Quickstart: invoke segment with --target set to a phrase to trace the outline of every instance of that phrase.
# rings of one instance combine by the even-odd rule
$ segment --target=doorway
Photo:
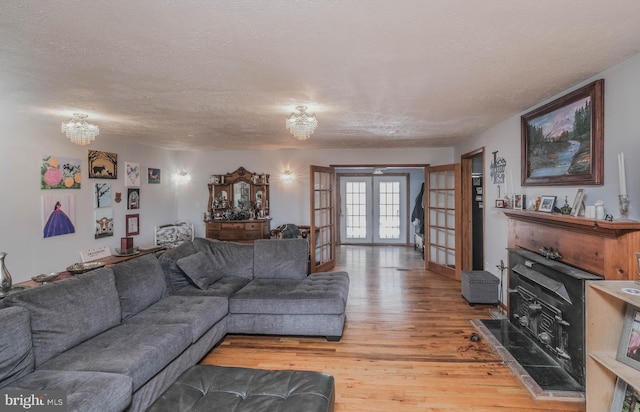
[[[383,175],[369,174],[338,174],[340,195],[340,211],[339,222],[341,243],[346,244],[408,244],[408,173],[392,173]]]
[[[484,270],[484,182],[484,147],[461,156],[462,182],[462,218],[463,222],[462,229],[463,247],[462,270]]]

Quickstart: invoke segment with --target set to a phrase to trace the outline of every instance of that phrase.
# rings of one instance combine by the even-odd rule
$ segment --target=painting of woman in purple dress
[[[43,237],[45,238],[72,233],[75,233],[75,229],[74,224],[70,217],[65,213],[61,200],[71,208],[72,201],[70,197],[69,199],[62,199],[58,200],[54,199],[55,203],[44,225],[43,232]],[[44,203],[45,207],[49,205],[49,210],[51,210],[51,199],[45,199]]]

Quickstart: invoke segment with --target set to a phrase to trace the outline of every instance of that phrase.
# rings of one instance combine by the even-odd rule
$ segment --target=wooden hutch
[[[208,185],[209,195],[207,211],[205,222],[205,237],[213,239],[240,242],[252,242],[258,239],[266,239],[270,237],[269,198],[269,174],[257,174],[240,167],[236,171],[221,175],[213,175]]]

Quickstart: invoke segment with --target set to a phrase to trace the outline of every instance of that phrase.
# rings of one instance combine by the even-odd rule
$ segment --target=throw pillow
[[[199,288],[204,290],[209,288],[209,286],[222,278],[222,274],[217,272],[210,261],[202,251],[196,253],[180,259],[177,261],[177,265],[194,284]]]

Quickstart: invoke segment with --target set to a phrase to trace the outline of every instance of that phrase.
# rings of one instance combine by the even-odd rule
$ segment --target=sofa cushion
[[[254,268],[253,270],[255,278],[272,278],[303,279],[307,276],[309,253],[309,245],[307,239],[284,239],[280,240],[266,239],[261,239],[254,242]]]
[[[222,297],[202,296],[196,296],[188,297],[173,295],[163,299],[139,313],[131,317],[124,322],[127,324],[174,324],[176,323],[189,325],[192,332],[192,342],[196,342],[202,335],[214,325],[225,317],[228,312],[228,300]]]
[[[101,268],[76,277],[44,285],[5,297],[5,304],[12,306],[22,306],[30,312],[33,348],[36,369],[45,362],[70,348],[119,324],[121,320],[121,310],[113,273],[110,268]]]
[[[196,253],[193,243],[189,241],[182,244],[161,254],[158,260],[164,272],[166,285],[169,293],[171,294],[175,291],[191,284],[183,271],[177,266],[177,260],[186,256]]]
[[[0,387],[6,386],[17,379],[33,371],[35,361],[32,349],[31,330],[29,312],[25,309],[21,307],[8,307],[0,310],[0,330],[4,332],[0,334]]]
[[[229,297],[247,285],[250,281],[249,279],[242,277],[223,277],[223,278],[209,286],[206,290],[200,289],[190,284],[174,292],[175,295],[186,296],[212,296]]]
[[[159,372],[189,347],[192,341],[192,333],[189,326],[185,324],[122,324],[73,347],[42,365],[41,369],[48,370],[91,371],[123,374],[132,378],[134,391],[138,390],[142,385]]]
[[[218,274],[225,277],[230,276],[244,277],[249,279],[253,279],[254,257],[254,246],[251,244],[242,244],[233,242],[219,241],[201,238],[196,238],[193,242],[194,248],[205,253],[210,259],[213,266]]]
[[[233,314],[294,314],[298,315],[309,314],[341,314],[345,312],[349,283],[348,275],[344,272],[316,273],[302,280],[280,279],[255,279],[229,299],[229,312]]]
[[[132,381],[130,377],[118,374],[94,372],[38,370],[20,379],[6,389],[42,391],[61,390],[66,392],[66,411],[94,412],[113,411],[122,411],[130,404],[132,395]]]
[[[177,261],[177,265],[196,286],[201,289],[206,289],[211,285],[223,277],[221,273],[215,270],[210,259],[206,256],[204,252],[200,251],[196,253],[182,258]]]
[[[162,298],[166,292],[166,286],[164,277],[164,273],[156,257],[152,254],[148,254],[143,256],[120,263],[112,267],[114,273],[116,286],[118,291],[120,303],[122,311],[122,319],[126,319],[148,307]]]

